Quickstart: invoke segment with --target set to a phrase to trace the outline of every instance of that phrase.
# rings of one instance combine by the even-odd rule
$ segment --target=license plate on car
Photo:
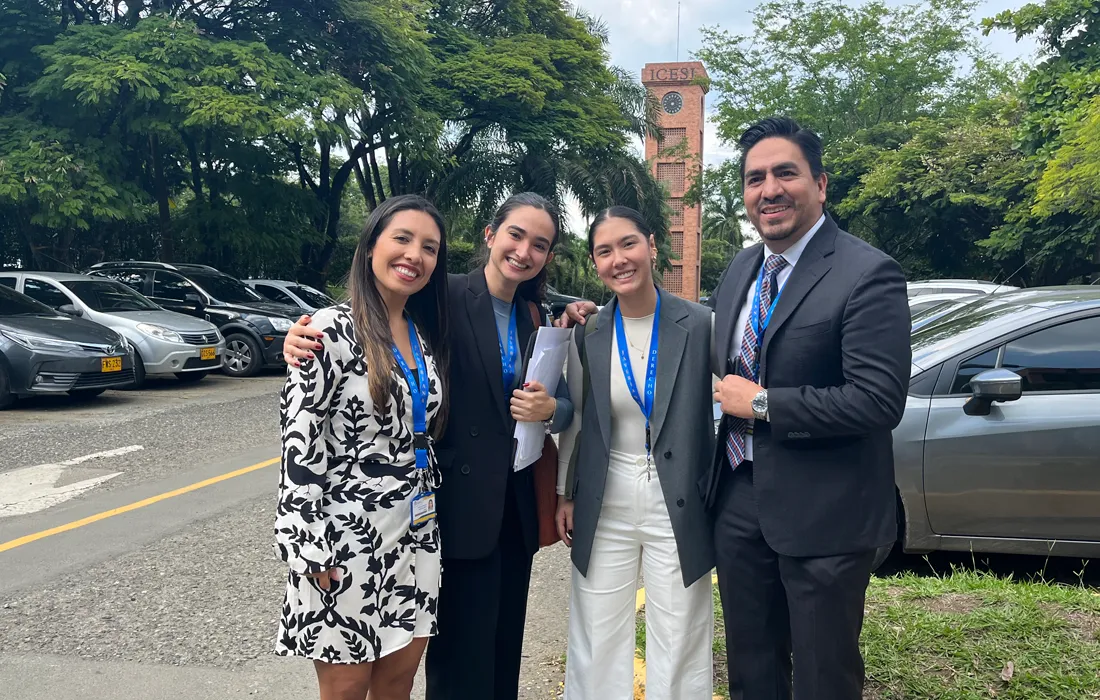
[[[210,360],[216,360],[216,348],[212,347],[200,348],[200,359],[205,361]]]
[[[122,369],[122,357],[109,357],[107,358],[103,358],[101,362],[101,372],[120,372]]]

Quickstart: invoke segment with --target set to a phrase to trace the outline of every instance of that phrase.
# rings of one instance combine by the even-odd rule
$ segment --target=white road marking
[[[94,453],[87,455],[60,462],[61,466],[72,466],[96,459],[112,457],[143,450],[143,445],[132,445],[130,446]]]
[[[115,473],[101,475],[59,487],[54,486],[62,477],[66,469],[93,460],[113,457],[144,450],[140,444],[91,454],[52,464],[42,464],[0,473],[0,518],[35,513],[67,501],[119,475]]]

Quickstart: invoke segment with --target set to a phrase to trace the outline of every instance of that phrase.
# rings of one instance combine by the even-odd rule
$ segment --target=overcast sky
[[[611,62],[638,75],[646,62],[677,61],[676,21],[677,0],[573,0],[580,6],[606,23],[610,32]],[[758,2],[739,0],[680,0],[680,39],[679,60],[692,60],[691,52],[700,47],[700,27],[717,26],[736,34],[752,34],[751,13]],[[1008,59],[1027,57],[1034,53],[1035,45],[1030,39],[1017,43],[1010,32],[996,31],[981,39],[989,49]],[[714,126],[708,122],[704,137],[704,159],[709,166],[731,157],[731,149],[717,141]],[[1024,4],[1022,0],[988,0],[979,5],[974,15],[976,20],[993,16],[1006,9],[1014,9]],[[569,217],[573,231],[579,233],[583,230],[583,223],[574,207],[570,207]],[[891,5],[911,4],[892,0],[886,0]]]

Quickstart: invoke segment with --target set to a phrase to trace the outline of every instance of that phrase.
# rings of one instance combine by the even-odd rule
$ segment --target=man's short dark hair
[[[782,116],[772,116],[764,119],[750,126],[741,136],[738,141],[741,152],[740,172],[742,183],[744,182],[746,157],[749,150],[763,139],[777,137],[786,139],[797,145],[810,166],[811,173],[815,179],[825,172],[822,163],[822,141],[816,133],[799,125],[794,119]]]

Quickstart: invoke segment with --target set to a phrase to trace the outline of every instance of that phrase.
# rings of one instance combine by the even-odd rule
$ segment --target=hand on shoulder
[[[585,325],[587,317],[598,313],[598,308],[592,301],[572,302],[566,306],[565,311],[555,324],[558,328],[569,328],[575,325]]]
[[[323,322],[317,325],[310,325],[314,319],[309,315],[303,315],[291,328],[284,339],[283,348],[283,359],[289,364],[296,367],[301,367],[301,362],[314,359],[314,352],[323,351],[322,341],[324,337]],[[318,312],[318,316],[324,317],[328,309],[323,309]]]

